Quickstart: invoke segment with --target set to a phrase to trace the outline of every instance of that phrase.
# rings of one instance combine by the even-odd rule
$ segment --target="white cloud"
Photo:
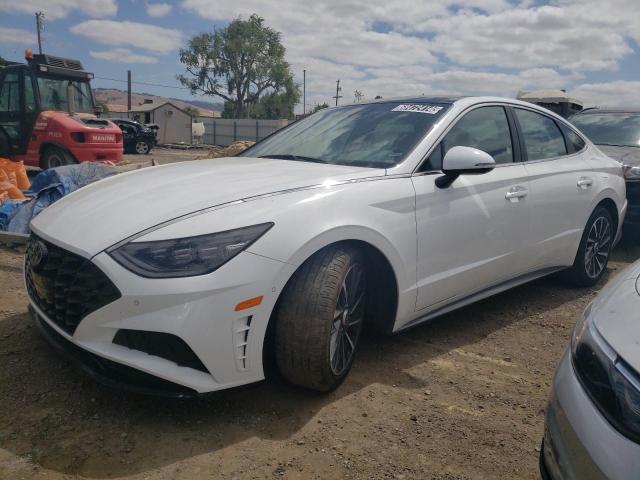
[[[157,63],[158,59],[149,55],[137,54],[126,48],[115,48],[115,49],[104,51],[89,51],[90,56],[97,59],[120,63],[135,63],[150,64]]]
[[[624,36],[625,32],[630,33],[621,21],[629,12],[617,11],[616,15],[608,14],[598,18],[594,10],[580,1],[580,6],[562,7],[546,6],[528,9],[514,9],[490,15],[486,15],[465,11],[447,17],[430,19],[414,26],[415,30],[436,33],[432,48],[460,65],[473,66],[496,66],[510,68],[520,68],[550,66],[576,70],[598,70],[618,67],[619,60],[634,52]]]
[[[90,17],[96,17],[100,18],[114,16],[117,12],[117,0],[0,0],[0,11],[28,14],[33,16],[35,12],[43,11],[45,15],[45,19],[54,20],[66,17],[70,13],[75,12],[79,12]]]
[[[146,6],[147,14],[152,17],[162,17],[168,15],[172,10],[172,5],[165,3],[148,3]]]
[[[570,91],[571,95],[584,101],[586,106],[619,106],[638,105],[638,93],[640,90],[640,81],[626,81],[620,80],[606,83],[587,83],[578,85]]]
[[[241,3],[200,0],[182,0],[183,8],[209,20],[226,21],[256,13],[264,18],[266,24],[281,32],[287,55],[298,81],[302,81],[302,69],[307,69],[307,103],[327,101],[332,104],[336,80],[341,79],[343,102],[352,101],[354,89],[363,91],[366,97],[444,93],[513,96],[521,89],[566,88],[593,98],[610,95],[601,87],[587,84],[584,76],[593,71],[614,71],[637,50],[640,43],[640,2],[636,0],[549,0],[545,6],[539,0],[441,0],[429,2],[410,0],[326,0],[319,2],[245,0]]]
[[[116,46],[131,46],[163,54],[168,53],[180,47],[182,39],[181,31],[160,27],[153,25],[127,21],[95,20],[89,20],[71,27],[71,32],[91,39],[100,44]]]
[[[4,27],[0,27],[0,44],[8,43],[11,44],[21,44],[27,46],[32,46],[37,43],[37,36],[33,33],[29,31],[21,29],[12,28]]]

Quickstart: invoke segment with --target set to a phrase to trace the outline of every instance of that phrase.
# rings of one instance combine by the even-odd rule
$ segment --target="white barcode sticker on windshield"
[[[408,112],[412,112],[430,114],[436,114],[441,111],[445,107],[425,104],[401,104],[392,109],[392,111]]]

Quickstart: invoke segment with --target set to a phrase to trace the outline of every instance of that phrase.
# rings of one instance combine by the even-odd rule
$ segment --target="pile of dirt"
[[[195,158],[199,160],[224,157],[230,157],[234,156],[250,147],[256,143],[253,141],[236,141],[231,144],[227,147],[221,147],[215,146],[209,149],[210,150],[206,153]]]

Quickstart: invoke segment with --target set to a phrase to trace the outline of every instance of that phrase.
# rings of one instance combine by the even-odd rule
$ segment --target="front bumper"
[[[131,273],[103,252],[89,260],[106,274],[122,294],[120,298],[86,315],[72,332],[67,332],[49,318],[30,296],[31,309],[36,313],[36,323],[44,327],[46,340],[69,353],[93,376],[107,384],[150,393],[174,396],[191,396],[263,380],[262,348],[268,322],[279,293],[296,267],[244,251],[211,275],[173,279],[146,279]],[[182,365],[161,356],[116,343],[115,338],[120,331],[156,332],[178,337],[189,347],[205,368],[198,369]],[[240,302],[260,295],[264,297],[261,305],[237,312],[234,307]]]
[[[78,364],[83,371],[99,382],[109,387],[127,390],[138,393],[180,398],[194,397],[199,395],[195,390],[161,379],[138,370],[106,359],[81,348],[65,338],[57,331],[39,314],[30,306],[29,311],[35,325],[46,340],[58,351],[72,361]]]
[[[640,468],[640,446],[618,433],[601,414],[583,389],[574,372],[568,349],[562,359],[555,376],[552,395],[547,408],[545,419],[545,431],[540,465],[543,480],[626,480],[637,477]]]

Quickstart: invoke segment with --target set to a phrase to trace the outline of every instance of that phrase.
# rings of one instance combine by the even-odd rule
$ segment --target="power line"
[[[173,85],[155,84],[157,83],[145,82],[133,81],[130,83],[134,84],[150,86],[166,88],[170,88],[184,90],[191,90],[187,87],[182,87]],[[110,78],[106,77],[94,76],[95,79],[105,80],[117,82],[126,84],[127,80],[118,79]]]

